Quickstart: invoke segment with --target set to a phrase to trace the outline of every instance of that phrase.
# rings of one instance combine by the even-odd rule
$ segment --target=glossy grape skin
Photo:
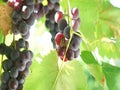
[[[63,32],[66,26],[67,26],[67,22],[64,18],[62,19],[58,22],[58,26],[61,32]]]
[[[79,12],[78,8],[74,7],[76,8],[72,8],[71,12],[73,20],[74,19],[78,19],[79,17]]]
[[[2,73],[1,79],[2,83],[5,83],[6,84],[10,78],[10,75],[8,71],[6,71]]]
[[[17,89],[18,85],[18,81],[16,79],[12,78],[11,78],[8,83],[9,89]]]

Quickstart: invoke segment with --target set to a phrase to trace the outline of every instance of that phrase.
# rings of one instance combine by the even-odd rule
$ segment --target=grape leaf
[[[60,72],[61,68],[58,68],[57,55],[55,51],[52,51],[50,54],[44,57],[41,63],[38,63],[34,61],[31,68],[31,73],[24,86],[24,90],[34,90],[32,89],[37,90],[54,90],[55,87],[55,90],[70,90],[70,87],[73,90],[78,90],[76,89],[82,90],[86,90],[87,86],[87,81],[86,76],[84,72],[83,65],[81,64],[77,61],[73,61],[65,63],[62,69],[62,70],[61,74]],[[57,79],[58,76],[58,81]],[[60,73],[60,76],[59,74]],[[39,82],[36,82],[37,81]]]
[[[52,86],[54,82],[58,72],[57,59],[57,55],[55,51],[53,52],[52,52],[44,58],[43,59],[41,63],[38,63],[35,61],[34,60],[31,68],[31,73],[29,77],[26,81],[25,85],[24,86],[24,90],[52,90]]]
[[[87,83],[86,74],[85,76],[83,65],[79,62],[75,60],[68,62],[64,64],[63,69],[58,79],[58,82],[56,84],[55,90],[87,90]]]
[[[106,63],[103,63],[103,67],[102,65],[103,72],[105,76],[107,84],[109,88],[109,90],[120,90],[120,84],[119,86],[120,76],[120,68],[118,67],[116,67]]]
[[[90,72],[101,85],[102,82],[103,75],[102,72],[102,68],[101,67],[96,60],[93,55],[90,51],[82,51],[81,53],[81,57],[83,60],[87,65],[87,67]]]
[[[83,59],[86,64],[98,64],[98,63],[95,59],[91,52],[87,51],[82,51],[81,54],[82,59]]]

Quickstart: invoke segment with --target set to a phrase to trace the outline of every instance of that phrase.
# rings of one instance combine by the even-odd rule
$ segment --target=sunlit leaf
[[[116,67],[106,63],[103,63],[103,67],[102,67],[104,75],[105,75],[106,81],[109,88],[109,90],[120,90],[120,84],[119,86],[120,76],[120,68],[118,67]]]
[[[25,85],[24,90],[52,90],[52,87],[56,78],[58,71],[57,60],[57,56],[55,52],[52,52],[44,58],[43,59],[41,63],[36,63],[38,62],[34,61],[31,68],[31,73],[29,77],[26,81]]]
[[[55,90],[87,90],[87,81],[83,66],[82,64],[77,61],[73,60],[75,61],[68,62],[64,64],[63,69],[59,77],[55,87]]]

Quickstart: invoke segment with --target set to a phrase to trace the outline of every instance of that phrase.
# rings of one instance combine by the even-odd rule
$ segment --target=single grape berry
[[[65,52],[65,49],[67,48],[63,47],[58,47],[57,52],[59,57],[60,56],[64,56]]]
[[[10,60],[4,60],[2,63],[2,69],[3,67],[4,71],[8,71],[12,68],[13,64],[14,63]]]
[[[19,73],[17,68],[16,67],[12,67],[10,71],[10,74],[11,78],[17,78]]]
[[[74,8],[71,10],[72,18],[74,19],[78,19],[79,17],[79,12],[78,8]]]
[[[59,11],[55,13],[55,17],[53,18],[55,18],[55,22],[58,23],[63,17],[63,13],[60,11]]]
[[[2,43],[1,45],[0,43],[0,54],[5,54],[6,45]]]
[[[74,51],[72,49],[68,49],[66,54],[66,58],[69,60],[73,60],[74,58]]]
[[[57,33],[55,37],[55,41],[57,45],[62,46],[65,44],[65,37],[63,33]]]
[[[73,34],[70,44],[69,48],[70,46],[70,50],[71,49],[75,51],[78,50],[78,49],[80,45],[81,40],[82,41],[81,37],[77,36],[79,35]]]
[[[1,79],[2,83],[7,83],[10,78],[10,75],[8,71],[6,71],[2,73]]]
[[[58,26],[61,32],[63,32],[65,28],[67,25],[67,21],[63,18],[58,22]]]
[[[70,39],[70,26],[68,24],[66,28],[65,26],[64,33],[65,37],[68,39]]]
[[[16,90],[18,86],[18,81],[16,79],[12,78],[11,78],[8,83],[9,89],[14,90]]]

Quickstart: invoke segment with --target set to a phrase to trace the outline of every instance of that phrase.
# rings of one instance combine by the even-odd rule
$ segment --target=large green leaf
[[[81,57],[83,60],[87,65],[87,67],[90,72],[101,85],[102,77],[103,79],[102,68],[101,67],[96,60],[93,55],[90,51],[82,51],[81,53]]]
[[[82,64],[79,63],[81,62],[75,61],[76,60],[70,62],[64,63],[62,68],[58,68],[57,57],[56,53],[54,52],[56,51],[52,52],[47,56],[44,58],[43,59],[41,63],[38,63],[34,61],[32,66],[31,73],[24,86],[24,90],[34,90],[32,89],[37,90],[71,90],[69,89],[74,90],[86,90],[87,88],[87,81],[86,76],[84,72],[84,69]]]
[[[87,81],[86,76],[84,72],[84,69],[82,64],[80,64],[80,62],[73,60],[73,61],[65,63],[63,67],[63,70],[61,72],[55,87],[55,90],[87,90]]]
[[[120,68],[118,67],[116,67],[106,63],[103,63],[103,67],[102,65],[103,72],[105,76],[107,84],[109,88],[109,90],[120,90],[120,84],[119,86],[120,76]]]
[[[90,51],[82,51],[81,56],[85,63],[88,64],[98,64],[98,63],[95,59],[93,55]]]
[[[26,81],[25,85],[24,86],[24,90],[52,90],[52,87],[56,78],[58,72],[57,57],[55,50],[54,52],[52,52],[44,58],[43,59],[41,63],[39,63],[35,61],[34,60],[31,68],[31,73],[29,77]]]

